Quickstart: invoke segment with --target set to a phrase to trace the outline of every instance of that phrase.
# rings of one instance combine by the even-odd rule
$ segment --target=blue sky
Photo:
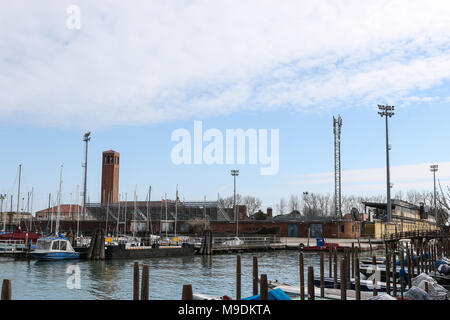
[[[333,141],[332,116],[340,114],[343,119],[342,148],[343,193],[371,195],[385,193],[385,150],[384,121],[377,114],[376,104],[394,104],[397,112],[391,120],[391,156],[393,192],[410,189],[425,190],[432,188],[432,177],[428,167],[432,162],[440,165],[439,177],[443,185],[450,185],[450,159],[448,122],[450,118],[450,50],[450,7],[445,1],[428,4],[418,1],[378,2],[374,5],[357,2],[323,1],[319,3],[304,1],[245,1],[189,2],[135,1],[131,4],[79,1],[81,29],[66,28],[68,1],[48,1],[46,6],[18,1],[0,12],[0,120],[1,148],[0,193],[16,193],[17,166],[23,164],[23,193],[35,189],[35,211],[47,206],[48,193],[56,194],[59,182],[59,167],[63,164],[63,201],[67,203],[79,184],[82,188],[83,132],[92,131],[89,153],[88,189],[91,201],[98,201],[100,193],[102,151],[113,149],[121,153],[120,191],[131,199],[137,185],[139,199],[144,199],[148,185],[153,187],[152,199],[159,199],[165,192],[172,198],[178,183],[181,196],[187,200],[216,199],[218,193],[224,196],[232,195],[232,179],[229,169],[239,168],[238,192],[258,196],[263,200],[263,207],[272,206],[281,198],[306,191],[333,193]],[[177,127],[193,131],[194,120],[202,120],[204,129],[217,128],[224,134],[226,129],[280,129],[279,173],[272,176],[260,176],[260,165],[173,165],[169,154],[176,143],[170,140],[171,134]]]

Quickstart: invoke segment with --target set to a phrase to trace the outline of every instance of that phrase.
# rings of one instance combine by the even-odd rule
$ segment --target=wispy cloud
[[[393,183],[393,192],[400,191],[404,191],[413,189],[420,190],[429,190],[433,188],[433,177],[430,171],[430,164],[415,164],[413,165],[404,165],[391,167],[391,183]],[[346,170],[342,171],[342,187],[344,192],[383,192],[386,188],[386,168],[368,168],[370,169],[350,170]],[[318,173],[299,175],[286,177],[290,184],[314,187],[320,188],[325,187],[330,190],[334,190],[334,172],[327,172],[325,173]],[[437,173],[437,177],[444,186],[450,184],[450,162],[439,163],[439,170]]]
[[[338,106],[350,100],[360,105],[371,105],[376,101],[389,103],[424,96],[416,93],[448,81],[450,77],[450,6],[447,1],[378,1],[369,3],[358,1],[206,1],[202,0],[174,2],[160,1],[77,1],[82,13],[81,30],[66,29],[66,8],[72,3],[68,1],[49,1],[44,4],[17,0],[0,11],[0,115],[4,121],[39,123],[45,125],[78,127],[143,124],[232,113],[242,109],[268,110],[287,108],[307,110]]]

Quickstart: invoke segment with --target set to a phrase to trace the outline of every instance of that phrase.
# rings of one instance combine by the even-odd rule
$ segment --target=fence
[[[23,251],[25,248],[25,244],[23,240],[0,240],[0,251],[3,252],[8,252]]]

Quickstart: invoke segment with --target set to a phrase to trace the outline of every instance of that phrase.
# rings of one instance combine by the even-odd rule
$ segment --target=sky
[[[0,194],[14,194],[14,209],[16,205],[18,165],[23,164],[21,198],[34,189],[33,211],[47,208],[49,192],[55,198],[59,185],[60,168],[63,164],[63,203],[79,201],[77,189],[82,190],[84,153],[83,133],[90,131],[88,170],[89,201],[98,202],[100,196],[102,152],[111,149],[121,153],[120,193],[132,200],[135,191],[143,201],[151,184],[153,201],[165,196],[173,199],[177,184],[182,199],[194,201],[233,195],[233,180],[229,170],[238,168],[237,193],[260,197],[264,207],[275,206],[280,198],[305,192],[334,193],[334,157],[333,116],[342,116],[342,188],[344,194],[371,195],[386,194],[385,122],[378,114],[377,104],[395,105],[395,114],[389,121],[390,128],[392,192],[411,190],[432,190],[434,181],[428,165],[439,164],[437,176],[443,187],[450,185],[450,134],[448,128],[450,117],[450,4],[446,1],[282,1],[153,1],[46,1],[34,2],[17,0],[3,7],[0,13]],[[229,129],[279,131],[279,168],[275,175],[261,175],[261,164],[175,164],[170,154],[177,143],[170,138],[176,129],[185,129],[194,136],[194,121],[202,121],[203,131],[213,129],[225,136]]]

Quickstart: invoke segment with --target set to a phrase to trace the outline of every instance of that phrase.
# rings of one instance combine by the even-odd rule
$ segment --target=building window
[[[343,232],[344,234],[345,230],[345,226],[343,225],[341,225],[341,232]]]

